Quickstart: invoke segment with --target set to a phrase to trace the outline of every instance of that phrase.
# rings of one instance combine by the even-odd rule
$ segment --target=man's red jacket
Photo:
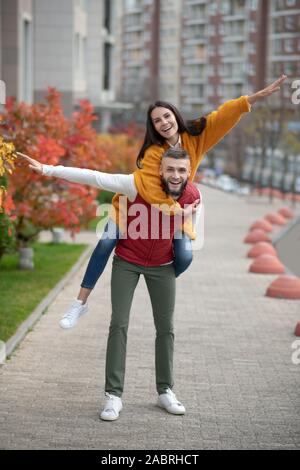
[[[169,216],[149,204],[138,194],[136,198],[132,203],[128,201],[127,224],[127,229],[117,242],[115,254],[121,258],[129,262],[147,267],[156,266],[172,262],[173,258],[173,249],[172,244],[174,232],[182,228],[182,218],[179,216]],[[201,195],[196,186],[189,182],[186,187],[181,196],[177,201],[183,207],[194,202],[199,198],[201,204]]]

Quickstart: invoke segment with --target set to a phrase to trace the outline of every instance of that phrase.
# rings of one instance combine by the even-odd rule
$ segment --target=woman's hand
[[[42,174],[43,172],[43,166],[41,163],[34,159],[20,152],[16,152],[18,156],[29,163],[29,168],[35,172],[39,174]]]
[[[270,85],[263,89],[252,95],[248,96],[248,101],[251,105],[257,101],[261,100],[267,97],[280,90],[280,87],[286,79],[287,77],[286,75],[282,75],[281,77]]]

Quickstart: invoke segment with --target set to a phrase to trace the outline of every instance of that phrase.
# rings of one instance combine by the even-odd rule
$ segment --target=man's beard
[[[162,179],[162,185],[163,189],[166,193],[166,194],[171,196],[172,197],[180,197],[184,191],[187,184],[188,180],[185,180],[176,190],[174,189],[169,188],[169,186],[168,181],[164,178],[162,176],[161,181]]]

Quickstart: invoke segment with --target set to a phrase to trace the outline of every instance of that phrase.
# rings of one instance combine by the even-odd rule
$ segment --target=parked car
[[[215,170],[213,169],[207,168],[203,170],[202,174],[201,183],[214,187],[216,184],[216,179]]]
[[[216,185],[218,188],[223,190],[227,192],[236,192],[239,186],[239,185],[236,179],[233,178],[228,175],[224,175],[224,174],[217,178]]]
[[[238,195],[245,196],[246,196],[250,195],[251,191],[250,186],[248,185],[242,185],[238,187],[237,191],[236,191]]]

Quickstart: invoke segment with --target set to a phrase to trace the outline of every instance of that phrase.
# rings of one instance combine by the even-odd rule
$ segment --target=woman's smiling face
[[[161,136],[167,140],[177,137],[178,131],[178,126],[175,115],[172,111],[167,108],[163,107],[155,107],[151,113],[151,118],[155,129]]]

